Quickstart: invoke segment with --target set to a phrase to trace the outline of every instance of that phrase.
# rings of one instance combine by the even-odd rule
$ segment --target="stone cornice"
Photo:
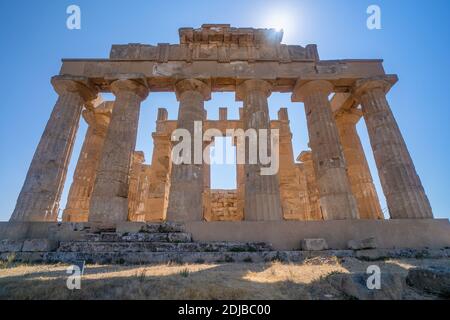
[[[113,45],[110,54],[110,60],[127,61],[132,60],[154,61],[164,63],[171,61],[183,61],[187,62],[202,61],[214,61],[222,63],[227,63],[235,61],[246,61],[250,62],[265,61],[275,61],[281,63],[287,63],[299,61],[319,61],[317,46],[312,44],[305,47],[301,46],[280,44],[276,45],[259,47],[253,45],[245,46],[241,46],[229,44],[198,44],[184,45],[162,44],[155,45],[137,44],[128,44],[124,45]]]

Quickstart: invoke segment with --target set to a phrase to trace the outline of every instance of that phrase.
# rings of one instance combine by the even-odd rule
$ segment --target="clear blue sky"
[[[450,172],[448,165],[450,154],[450,63],[449,59],[450,45],[450,0],[419,1],[343,0],[276,1],[250,0],[207,1],[93,0],[51,0],[29,1],[0,1],[1,78],[0,157],[0,220],[8,220],[13,209],[34,152],[57,97],[48,80],[59,71],[61,58],[107,58],[112,44],[139,43],[178,42],[178,27],[198,27],[204,23],[227,23],[239,27],[285,27],[285,43],[305,45],[316,42],[322,59],[367,58],[384,58],[387,73],[397,73],[401,79],[389,95],[390,102],[431,202],[436,217],[450,217]],[[150,94],[142,107],[137,149],[145,152],[148,162],[151,158],[152,147],[151,134],[155,127],[157,107],[167,107],[171,120],[176,118],[177,104],[174,94]],[[303,105],[291,103],[289,94],[275,94],[269,99],[273,119],[279,107],[288,107],[294,139],[295,156],[307,148],[307,135]],[[233,94],[215,94],[207,106],[210,118],[217,118],[219,107],[226,106],[230,108],[229,117],[237,117],[239,104],[235,102]],[[369,31],[366,27],[366,9],[371,4],[380,5],[382,12],[382,30]],[[82,13],[82,29],[70,31],[66,27],[66,8],[72,4],[80,5]],[[215,168],[213,187],[232,188],[234,176],[229,168]],[[364,124],[360,123],[359,129],[384,209],[385,203],[379,183]],[[86,127],[82,122],[79,132],[62,201],[65,205],[67,193]]]

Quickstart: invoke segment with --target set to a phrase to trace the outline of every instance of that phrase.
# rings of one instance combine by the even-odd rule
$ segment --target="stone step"
[[[252,252],[271,251],[273,250],[271,246],[265,243],[244,243],[222,242],[210,242],[206,243],[194,242],[173,243],[167,242],[98,242],[76,241],[69,241],[65,242],[61,242],[57,252],[89,252],[93,253],[106,252],[186,252]]]
[[[56,252],[6,252],[0,253],[0,261],[8,261],[12,256],[16,262],[33,263],[66,263],[71,264],[80,261],[84,261],[89,264],[156,264],[173,262],[178,263],[230,263],[234,262],[239,263],[256,263],[276,261],[287,262],[302,262],[307,259],[316,258],[322,258],[324,259],[333,257],[344,258],[354,258],[366,261],[366,257],[359,257],[359,251],[349,250],[328,250],[326,251],[269,251],[247,252],[137,252],[64,252],[60,251]],[[378,251],[377,257],[396,259],[411,258],[421,259],[423,258],[434,259],[450,259],[450,248],[448,249],[387,249],[367,250],[370,251]]]
[[[183,224],[171,222],[165,222],[163,223],[135,223],[120,225],[116,228],[116,232],[124,234],[125,233],[185,233],[185,227]]]
[[[276,261],[293,262],[301,262],[311,257],[321,256],[334,257],[333,252],[322,253],[295,251],[262,251],[258,252],[101,252],[97,253],[89,252],[50,252],[34,253],[20,252],[15,255],[15,261],[27,263],[64,263],[71,264],[80,261],[84,261],[88,264],[126,264],[130,265],[139,264],[145,264],[188,263],[260,263]],[[0,254],[0,259],[7,259],[6,254]],[[347,255],[351,255],[350,251]]]
[[[143,232],[135,233],[121,234],[115,232],[111,233],[102,233],[98,234],[92,233],[86,234],[82,237],[84,241],[102,242],[171,242],[175,243],[182,242],[192,242],[192,235],[189,233],[141,233]]]

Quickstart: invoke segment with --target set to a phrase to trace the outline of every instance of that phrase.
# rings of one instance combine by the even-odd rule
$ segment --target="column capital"
[[[207,84],[202,81],[195,79],[183,79],[185,80],[178,81],[175,85],[174,87],[176,95],[178,101],[180,101],[181,95],[186,92],[189,91],[195,91],[201,93],[203,96],[205,101],[207,101],[211,99],[211,89],[210,85]]]
[[[272,84],[264,80],[253,79],[251,80],[247,80],[236,86],[236,101],[243,101],[245,97],[249,91],[263,91],[267,98],[271,95],[272,91]]]
[[[370,91],[376,89],[381,89],[386,94],[398,80],[398,75],[385,75],[383,76],[379,76],[357,80],[354,85],[352,89],[352,93],[355,99],[359,100],[361,96]]]
[[[98,90],[91,82],[88,78],[84,77],[75,76],[67,75],[59,75],[52,77],[51,82],[53,86],[55,91],[60,95],[67,93],[78,93],[82,97],[85,102],[89,102],[98,98]]]
[[[100,130],[106,131],[110,121],[114,104],[114,101],[106,101],[101,104],[96,108],[92,110],[87,109],[83,111],[82,115],[88,125]]]
[[[302,152],[301,152],[297,159],[297,161],[304,163],[310,161],[312,161],[312,152],[310,151],[304,151]]]
[[[305,98],[310,94],[314,92],[322,92],[328,96],[334,90],[334,86],[331,82],[324,80],[316,80],[310,81],[305,83],[303,80],[299,79],[296,84],[293,90],[292,98],[292,102],[304,102]]]
[[[141,77],[134,77],[120,76],[120,77],[112,81],[110,85],[111,91],[116,97],[120,92],[128,91],[133,93],[139,96],[143,100],[145,100],[149,93],[149,90],[146,79]]]
[[[359,121],[363,115],[363,111],[355,108],[345,110],[341,110],[335,114],[335,118],[338,125],[341,124],[347,124],[356,125]]]

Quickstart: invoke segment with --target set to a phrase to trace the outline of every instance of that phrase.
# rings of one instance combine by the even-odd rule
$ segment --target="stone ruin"
[[[76,239],[74,231],[106,226],[115,230],[141,230],[149,223],[178,223],[198,241],[257,241],[270,243],[277,249],[287,250],[298,247],[304,238],[324,238],[332,249],[343,249],[349,240],[376,236],[379,247],[444,247],[450,245],[450,226],[447,220],[434,219],[430,204],[389,104],[386,95],[398,79],[396,75],[386,74],[381,60],[320,60],[316,45],[296,46],[282,44],[283,32],[272,29],[235,28],[228,25],[203,25],[200,29],[185,28],[179,29],[180,43],[151,45],[137,44],[113,45],[109,59],[64,59],[59,76],[52,77],[52,84],[59,96],[36,151],[9,223],[0,224],[1,239]],[[234,129],[280,129],[279,170],[278,175],[260,176],[261,164],[237,165],[237,190],[211,190],[209,164],[171,164],[172,131],[181,127],[193,133],[193,121],[202,121],[203,128]],[[144,153],[135,151],[140,105],[153,92],[174,92],[179,102],[178,120],[169,120],[167,110],[159,108],[153,140],[154,148],[150,166],[144,163]],[[306,114],[310,148],[294,159],[290,121],[286,107],[279,110],[277,119],[269,119],[268,98],[272,92],[292,93],[292,101],[304,104]],[[88,128],[77,164],[62,222],[58,222],[61,196],[80,118],[87,122]],[[237,101],[243,101],[239,119],[227,119],[227,108],[221,108],[219,120],[208,120],[204,106],[212,92],[235,92]],[[390,218],[385,220],[356,126],[363,119],[366,124]],[[102,101],[100,93],[114,93],[116,101]]]

